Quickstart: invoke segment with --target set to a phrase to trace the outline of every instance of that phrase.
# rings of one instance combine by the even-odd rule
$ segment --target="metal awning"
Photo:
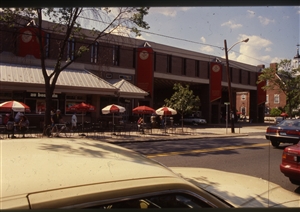
[[[66,93],[77,93],[107,95],[114,95],[120,90],[103,79],[102,79],[86,70],[72,69],[65,69],[60,74],[56,84],[56,88],[54,92],[57,93],[65,92]],[[0,90],[25,90],[31,92],[44,90],[44,78],[42,74],[41,68],[37,66],[30,66],[14,64],[0,63]],[[53,68],[47,68],[47,72],[49,73],[53,72]]]
[[[119,89],[119,91],[120,97],[127,98],[144,98],[149,95],[149,93],[145,91],[134,85],[126,80],[122,79],[109,79],[111,80],[106,80],[114,86]]]

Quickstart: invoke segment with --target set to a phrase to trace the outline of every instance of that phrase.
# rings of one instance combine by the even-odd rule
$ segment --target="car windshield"
[[[286,126],[300,127],[300,120],[299,120],[288,119],[284,120],[277,125],[279,126],[283,126],[281,127]]]

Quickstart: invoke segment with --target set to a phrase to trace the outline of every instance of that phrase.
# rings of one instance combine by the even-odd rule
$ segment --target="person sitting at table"
[[[142,117],[139,117],[137,124],[138,122],[138,130],[140,133],[140,130],[143,134],[144,132],[144,130],[142,126],[144,123],[144,121]]]
[[[23,139],[25,136],[25,134],[28,129],[29,125],[29,121],[27,117],[25,115],[21,115],[20,118],[20,120],[18,124],[19,125],[19,129],[22,133],[23,135]]]
[[[16,136],[14,134],[14,127],[15,121],[14,123],[14,118],[11,116],[6,124],[6,130],[8,134],[8,138],[10,138],[11,133],[12,134],[11,138],[16,138]]]

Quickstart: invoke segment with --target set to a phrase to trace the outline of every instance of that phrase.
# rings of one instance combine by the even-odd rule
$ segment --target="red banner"
[[[19,31],[19,41],[18,56],[22,56],[23,57],[27,55],[33,55],[34,57],[39,59],[40,57],[40,50],[38,38],[37,36],[38,30],[36,27],[24,27],[26,28],[21,28]],[[42,36],[44,39],[44,32],[42,32]],[[45,42],[43,38],[43,47]]]
[[[263,87],[267,84],[265,83],[267,82],[263,81],[257,84],[257,103],[258,105],[263,104],[265,104],[266,100],[266,91],[261,88]],[[257,76],[257,80],[258,78],[261,73],[258,73]]]
[[[221,84],[222,78],[222,64],[220,63],[215,62],[211,62],[210,65],[210,102],[212,102],[216,100],[221,98],[222,94],[222,88]]]
[[[150,47],[142,47],[137,49],[137,58],[136,77],[137,87],[138,87],[152,95],[153,91],[153,65],[153,49]]]

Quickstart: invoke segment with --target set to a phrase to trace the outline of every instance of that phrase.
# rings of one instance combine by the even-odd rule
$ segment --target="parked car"
[[[1,142],[1,186],[0,209],[90,209],[151,208],[229,208],[234,206],[239,207],[299,207],[299,196],[283,189],[269,182],[269,186],[261,186],[266,184],[265,180],[247,176],[213,170],[201,169],[186,169],[178,167],[168,168],[157,162],[135,152],[118,146],[90,139],[70,139],[45,138],[37,139],[6,141]],[[272,191],[268,192],[269,187]]]
[[[284,120],[284,118],[282,117],[275,117],[275,124],[277,124]]]
[[[286,147],[283,152],[282,157],[282,162],[280,165],[280,169],[283,174],[287,177],[289,178],[289,179],[293,184],[300,185],[300,140],[297,144],[290,146]]]
[[[300,139],[300,119],[285,119],[276,125],[268,127],[265,135],[266,139],[270,140],[272,145],[277,148],[281,143],[290,143],[297,144]]]
[[[188,116],[190,117],[184,117],[183,120],[184,123],[196,125],[203,124],[207,124],[207,123],[206,119],[198,117]]]

